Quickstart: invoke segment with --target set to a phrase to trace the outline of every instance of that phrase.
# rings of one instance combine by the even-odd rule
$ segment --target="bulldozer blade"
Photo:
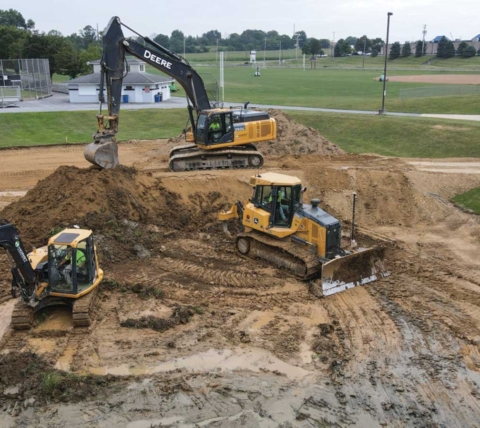
[[[390,273],[385,267],[384,261],[386,248],[380,247],[375,247],[373,248],[364,250],[343,257],[337,258],[323,264],[322,269],[322,280],[321,284],[322,288],[321,292],[323,296],[328,296],[361,285],[376,281],[382,278],[390,275]]]
[[[91,163],[104,169],[108,169],[115,168],[119,164],[118,157],[118,147],[116,143],[112,141],[102,143],[91,143],[85,146],[84,153],[85,159]]]

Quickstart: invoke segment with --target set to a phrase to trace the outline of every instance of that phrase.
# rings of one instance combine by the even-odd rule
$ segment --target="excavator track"
[[[26,304],[19,298],[14,307],[12,314],[11,321],[11,325],[14,330],[25,330],[29,329],[33,326],[34,314],[34,309]]]
[[[309,248],[300,245],[289,240],[282,240],[255,232],[237,234],[236,247],[240,254],[248,256],[252,258],[258,258],[266,261],[274,265],[278,268],[283,268],[296,277],[302,280],[307,280],[316,276],[321,272],[322,265],[315,253],[311,252]]]
[[[264,159],[261,153],[252,145],[240,146],[230,149],[222,149],[209,151],[198,149],[194,144],[182,146],[175,148],[170,152],[169,169],[176,172],[201,170],[216,169],[234,169],[249,168],[256,169],[262,167]]]
[[[98,289],[98,285],[94,290],[78,299],[74,302],[72,310],[72,315],[73,323],[74,327],[87,327],[91,325],[92,319],[92,312],[96,302]]]

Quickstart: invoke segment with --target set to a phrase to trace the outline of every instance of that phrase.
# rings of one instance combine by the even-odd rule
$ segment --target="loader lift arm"
[[[130,54],[147,63],[178,81],[185,91],[192,105],[189,105],[189,115],[193,131],[195,131],[195,121],[193,115],[193,109],[197,114],[202,110],[206,110],[212,107],[210,103],[204,83],[200,76],[189,64],[185,59],[147,37],[142,36],[123,24],[118,17],[112,17],[103,34],[103,55],[101,61],[101,73],[99,97],[100,104],[106,101],[108,108],[108,115],[97,114],[98,129],[94,136],[94,144],[115,143],[115,136],[118,131],[122,86],[125,73],[126,53]],[[148,47],[133,39],[126,39],[121,28],[122,25],[134,32],[151,46]],[[84,155],[91,163],[98,164],[103,157],[97,153],[88,153],[87,148]],[[115,167],[116,163],[111,166],[112,158],[111,153],[107,153],[104,157],[106,164],[99,164],[105,168]],[[118,150],[115,144],[107,144],[106,149]],[[106,83],[107,100],[104,96],[104,87]],[[116,152],[113,158],[118,163]],[[90,151],[95,152],[98,147]]]
[[[0,219],[0,247],[4,248],[9,255],[13,262],[11,267],[12,277],[12,294],[18,286],[22,295],[25,300],[29,300],[34,294],[36,286],[38,282],[37,276],[28,259],[26,251],[20,238],[19,232],[17,228],[6,220]]]

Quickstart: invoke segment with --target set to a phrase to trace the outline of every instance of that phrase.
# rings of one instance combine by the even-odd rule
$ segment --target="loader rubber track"
[[[237,146],[233,148],[207,151],[197,148],[195,144],[189,144],[172,149],[170,153],[169,166],[170,170],[176,172],[215,169],[236,169],[249,168],[256,169],[262,167],[264,160],[262,154],[258,151],[254,145]]]
[[[73,305],[72,311],[72,315],[73,323],[74,327],[87,327],[91,325],[92,319],[92,314],[95,303],[97,298],[98,286],[96,288],[84,296],[76,300]]]
[[[252,258],[258,258],[266,261],[272,264],[278,268],[283,268],[296,277],[302,280],[307,280],[315,277],[321,272],[322,264],[315,253],[311,252],[310,248],[304,247],[288,239],[284,240],[280,240],[276,238],[254,232],[238,234],[236,240],[236,247],[240,254],[248,256]]]

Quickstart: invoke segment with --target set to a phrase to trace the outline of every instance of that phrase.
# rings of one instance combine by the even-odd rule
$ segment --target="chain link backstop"
[[[20,87],[21,100],[28,100],[37,99],[52,95],[52,88],[50,76],[50,71],[48,59],[11,59],[7,60],[0,60],[0,86],[5,88],[12,87]]]

